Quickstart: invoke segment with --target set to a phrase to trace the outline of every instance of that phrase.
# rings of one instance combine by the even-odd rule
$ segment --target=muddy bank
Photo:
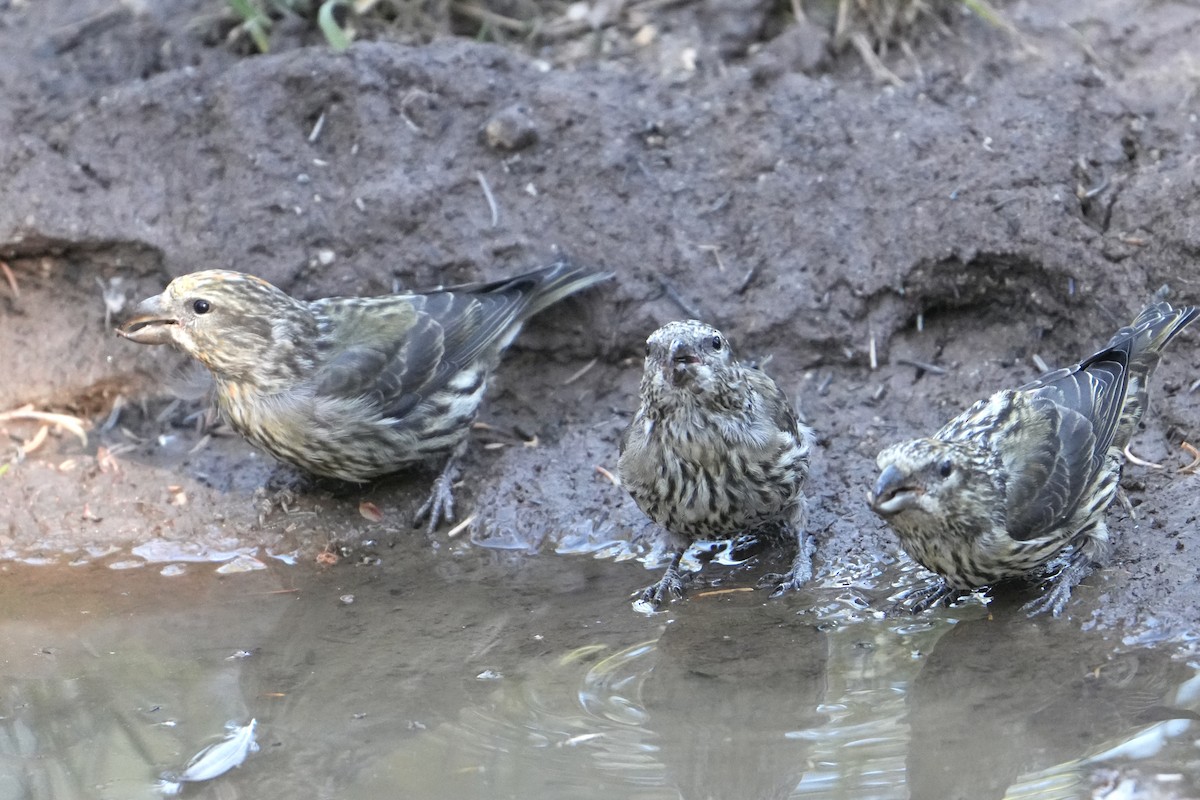
[[[127,547],[155,538],[220,547],[254,543],[309,556],[331,544],[374,541],[453,548],[470,539],[551,557],[562,541],[629,542],[645,529],[637,509],[594,469],[615,464],[616,436],[633,407],[642,340],[664,320],[698,315],[725,329],[743,357],[764,360],[822,437],[811,484],[823,587],[849,581],[872,603],[888,592],[895,544],[861,502],[880,445],[934,428],[981,395],[1034,377],[1033,355],[1056,367],[1093,351],[1164,282],[1179,301],[1200,301],[1195,88],[1176,79],[1197,22],[1184,11],[1158,7],[1122,28],[1128,8],[1109,8],[1103,21],[1066,8],[1009,9],[1025,38],[1019,42],[969,17],[895,67],[908,83],[882,89],[849,60],[805,66],[792,36],[759,43],[746,55],[659,70],[649,58],[559,65],[509,49],[449,39],[421,47],[362,41],[340,56],[318,46],[243,60],[186,32],[199,5],[181,3],[170,12],[132,13],[64,48],[60,40],[74,10],[16,5],[0,10],[0,118],[14,134],[0,138],[0,252],[20,293],[0,283],[0,409],[24,405],[76,413],[93,424],[86,447],[64,435],[15,460],[0,481],[0,504],[12,509],[0,534],[7,557],[127,558]],[[118,342],[109,330],[129,302],[157,292],[170,277],[209,266],[252,271],[303,297],[366,293],[503,276],[560,257],[616,272],[618,280],[531,323],[495,378],[482,418],[507,434],[482,434],[469,459],[459,507],[478,521],[466,538],[428,543],[407,524],[430,480],[420,473],[387,480],[347,497],[317,491],[260,525],[257,493],[273,466],[241,441],[196,425],[203,400],[171,401],[179,357]],[[1109,515],[1120,542],[1113,566],[1089,579],[1068,611],[1075,618],[1176,632],[1194,625],[1196,481],[1178,444],[1198,438],[1197,335],[1190,331],[1175,344],[1154,381],[1155,403],[1133,450],[1166,469],[1130,467],[1125,481],[1139,521]],[[36,425],[9,423],[10,455],[35,433]],[[359,514],[362,499],[380,507],[382,522]],[[663,29],[688,31],[684,10]],[[926,372],[903,361],[934,363],[944,374]]]

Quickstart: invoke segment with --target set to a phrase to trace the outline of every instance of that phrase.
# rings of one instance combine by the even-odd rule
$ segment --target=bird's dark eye
[[[712,337],[711,346],[714,351],[720,351],[724,345],[722,338],[718,335]]]
[[[192,304],[193,311],[199,315],[206,314],[211,310],[211,306],[210,302],[204,299],[196,299]]]
[[[651,346],[649,341],[647,341],[645,347],[645,357],[649,357],[651,353]]]
[[[941,461],[938,467],[939,474],[944,478],[949,477],[953,471],[953,463],[948,459]]]

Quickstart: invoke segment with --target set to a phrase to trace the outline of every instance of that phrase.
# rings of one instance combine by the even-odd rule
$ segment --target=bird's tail
[[[1119,330],[1098,357],[1113,350],[1121,350],[1126,354],[1128,382],[1114,441],[1118,448],[1128,444],[1148,403],[1148,385],[1150,376],[1160,361],[1163,348],[1184,328],[1200,315],[1200,308],[1189,306],[1176,309],[1162,300],[1147,305],[1130,325]]]
[[[574,266],[564,260],[550,266],[481,286],[476,290],[482,293],[516,293],[526,296],[528,304],[519,315],[519,319],[527,319],[565,298],[614,277],[613,273],[592,271],[588,269]]]
[[[485,282],[474,282],[452,285],[442,285],[423,290],[417,294],[441,292],[461,294],[479,294],[506,295],[523,298],[527,304],[515,315],[516,321],[523,321],[565,298],[612,278],[615,273],[599,272],[574,266],[564,259],[546,267],[533,270],[516,276]]]
[[[1106,349],[1117,348],[1124,349],[1128,354],[1128,367],[1131,377],[1145,382],[1160,360],[1162,350],[1175,336],[1200,315],[1200,308],[1188,306],[1175,309],[1167,302],[1159,300],[1145,307],[1131,324],[1120,329],[1109,342]]]

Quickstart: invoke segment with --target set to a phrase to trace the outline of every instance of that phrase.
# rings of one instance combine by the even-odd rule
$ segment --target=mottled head
[[[657,330],[647,339],[643,387],[667,394],[685,392],[698,395],[720,389],[731,366],[736,363],[728,341],[719,330],[695,320],[669,322]]]
[[[200,361],[219,379],[263,386],[288,379],[290,374],[310,368],[300,356],[316,334],[316,323],[306,304],[297,301],[268,282],[247,274],[232,271],[208,270],[185,275],[173,280],[162,294],[149,298],[138,305],[133,316],[116,331],[120,336],[141,344],[172,344]]]
[[[867,499],[873,511],[892,525],[902,536],[913,531],[933,532],[937,531],[982,532],[997,522],[1003,524],[1004,509],[1002,471],[992,468],[986,453],[972,444],[925,438],[886,447],[877,455],[877,465],[881,471]]]

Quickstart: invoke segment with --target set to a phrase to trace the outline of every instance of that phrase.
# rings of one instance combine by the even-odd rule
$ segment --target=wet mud
[[[882,445],[933,430],[976,399],[1092,353],[1164,283],[1177,303],[1200,303],[1200,125],[1193,55],[1200,15],[1183,5],[1002,4],[1018,36],[965,13],[944,18],[887,63],[904,83],[882,86],[855,57],[831,55],[798,29],[766,37],[707,2],[664,8],[652,44],[614,46],[605,58],[570,43],[533,52],[450,38],[419,46],[364,40],[340,55],[318,44],[247,58],[197,32],[209,5],[195,0],[136,6],[89,1],[0,4],[0,309],[0,409],[66,414],[82,421],[87,441],[29,414],[5,418],[0,486],[0,555],[8,562],[71,564],[85,576],[115,565],[205,605],[213,588],[293,572],[299,582],[378,581],[386,590],[273,629],[291,668],[308,662],[299,641],[347,635],[363,602],[385,602],[432,663],[409,661],[399,643],[376,671],[397,701],[420,696],[419,676],[472,661],[461,632],[491,621],[454,615],[456,593],[482,578],[500,598],[504,646],[531,647],[529,635],[588,624],[583,601],[567,616],[533,599],[563,591],[596,598],[596,620],[619,629],[609,655],[651,641],[657,665],[641,687],[639,713],[705,729],[705,736],[663,743],[652,764],[688,795],[738,785],[740,770],[759,773],[763,797],[822,790],[822,741],[796,738],[848,673],[823,624],[873,637],[888,597],[923,580],[863,501]],[[435,472],[416,470],[361,487],[312,487],[284,510],[263,506],[270,487],[294,477],[205,415],[205,390],[179,354],[117,340],[111,328],[131,306],[182,273],[212,267],[252,271],[300,297],[374,293],[502,277],[562,258],[615,273],[616,279],[529,322],[492,381],[457,494],[461,532],[428,536],[410,524]],[[603,475],[615,468],[618,435],[635,407],[643,339],[664,321],[694,316],[723,328],[741,357],[765,365],[820,436],[807,493],[819,542],[814,587],[782,601],[769,601],[755,580],[787,555],[704,569],[687,599],[656,618],[633,613],[627,595],[652,580],[663,549],[630,499]],[[1036,662],[1069,629],[1097,654],[1001,681],[1005,686],[1059,680],[1046,694],[1077,698],[1095,714],[1078,728],[1126,728],[1147,712],[1108,701],[1108,660],[1139,646],[1163,657],[1186,652],[1196,627],[1198,478],[1181,443],[1200,440],[1200,334],[1188,330],[1172,345],[1153,380],[1148,411],[1123,482],[1137,518],[1113,506],[1114,560],[1078,587],[1062,621],[1026,623],[1008,601],[935,616],[938,636],[959,616],[991,614],[996,625],[964,621],[940,638],[907,696],[937,693],[936,662],[969,663],[975,636],[1026,642]],[[960,789],[938,760],[959,738],[937,704],[930,719],[912,711],[913,746],[881,755],[917,796],[952,797]],[[984,769],[998,788],[1029,772],[1102,747],[1075,739],[1071,753],[1048,745],[1032,760],[1006,750]],[[716,763],[721,743],[757,725],[774,742],[735,766]],[[753,658],[762,647],[832,655],[799,671]],[[747,605],[725,617],[710,590],[745,590]],[[442,577],[403,589],[405,557]],[[1026,744],[1056,711],[1020,711]],[[292,692],[293,703],[354,684],[323,672],[326,688]],[[727,699],[698,710],[681,701],[705,688]],[[266,670],[254,678],[269,693],[293,678]],[[90,576],[79,582],[99,599],[115,584]],[[213,575],[237,553],[247,574]],[[770,702],[777,691],[795,699],[795,709]],[[566,726],[562,740],[596,731]]]

